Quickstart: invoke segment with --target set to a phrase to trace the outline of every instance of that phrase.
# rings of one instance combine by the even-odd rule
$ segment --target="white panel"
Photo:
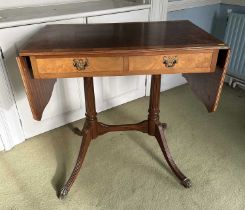
[[[165,74],[161,75],[161,91],[169,90],[169,89],[185,84],[187,82],[185,78],[181,75],[183,74]],[[152,77],[148,75],[147,77],[146,94],[148,97],[150,94],[151,78]]]
[[[80,79],[59,79],[55,86],[53,94],[49,103],[45,110],[42,121],[38,122],[38,121],[33,120],[30,109],[28,101],[24,91],[23,85],[17,65],[15,58],[17,54],[16,52],[19,47],[23,45],[32,35],[46,24],[34,24],[36,25],[31,25],[12,28],[4,29],[0,30],[0,46],[2,47],[5,58],[6,64],[8,70],[8,74],[12,84],[15,98],[20,117],[21,119],[24,132],[26,138],[36,135],[60,126],[72,121],[80,119],[84,114],[84,110],[82,104],[82,98],[81,96],[83,91],[80,87]],[[75,19],[53,22],[47,24],[55,24],[78,23],[85,23],[84,19],[80,18],[79,19]]]
[[[95,86],[96,104],[97,110],[100,111],[119,105],[133,100],[141,97],[145,96],[145,76],[120,76],[116,77],[109,77],[95,78]]]
[[[129,22],[141,22],[148,21],[149,19],[149,10],[147,9],[143,9],[145,10],[139,10],[127,12],[112,14],[96,16],[87,18],[87,23],[110,23]]]
[[[19,26],[23,25],[36,24],[54,21],[65,20],[79,18],[83,17],[103,15],[115,13],[119,13],[138,10],[146,9],[150,9],[150,4],[143,4],[139,1],[134,1],[122,0],[118,1],[112,0],[105,0],[101,1],[97,0],[96,1],[88,2],[73,3],[73,2],[65,4],[61,4],[32,7],[24,7],[12,9],[0,10],[0,28],[7,28]]]
[[[18,8],[29,7],[34,7],[58,5],[64,5],[65,7],[74,4],[80,4],[80,7],[82,6],[81,4],[86,5],[90,5],[94,7],[91,11],[98,10],[114,9],[119,8],[125,7],[129,7],[141,5],[148,4],[148,1],[142,0],[91,0],[20,0],[9,0],[7,1],[1,0],[0,9]],[[84,12],[83,9],[84,8],[80,9],[79,13]],[[98,8],[98,4],[101,4],[100,8]],[[90,11],[86,7],[86,12]],[[71,14],[73,13],[72,11]]]
[[[72,0],[74,1],[68,0],[20,0],[9,0],[7,1],[2,1],[0,7],[0,9],[13,8],[20,7],[35,6],[44,5],[59,4],[75,2],[81,2],[96,1],[94,0]]]
[[[162,21],[166,20],[167,14],[168,4],[168,0],[151,0],[151,6],[150,17],[150,21]]]
[[[145,82],[146,76],[121,76],[119,77],[104,77],[95,79],[95,89],[97,110],[100,111],[131,101],[137,98],[145,96]],[[149,9],[140,10],[114,14],[97,16],[93,17],[87,17],[87,23],[101,23],[136,22],[141,22],[148,21]]]
[[[169,74],[165,75],[162,75],[161,82],[161,91],[164,91],[175,87],[186,83],[186,81],[184,77],[183,78],[181,74],[174,74],[170,75]]]
[[[24,141],[24,136],[20,122],[18,113],[14,99],[12,91],[7,75],[6,70],[3,59],[2,60],[2,55],[0,52],[0,107],[0,150],[5,149],[3,150],[8,150],[10,149],[15,145]]]

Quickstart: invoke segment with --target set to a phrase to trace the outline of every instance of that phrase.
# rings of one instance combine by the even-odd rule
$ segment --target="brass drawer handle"
[[[176,63],[177,65],[178,61],[178,57],[176,56],[164,56],[163,59],[163,64],[165,64],[165,67],[170,68],[174,67]]]
[[[89,65],[87,57],[86,59],[73,59],[73,66],[79,71],[81,71],[86,70],[86,69]]]

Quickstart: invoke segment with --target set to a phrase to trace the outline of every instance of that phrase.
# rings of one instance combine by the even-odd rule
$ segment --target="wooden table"
[[[170,153],[164,134],[167,124],[159,122],[159,105],[161,74],[169,74],[182,73],[197,96],[205,105],[210,113],[215,111],[219,100],[229,59],[229,48],[223,43],[188,21],[174,21],[170,22],[132,23],[85,25],[56,25],[46,26],[30,39],[26,46],[20,50],[17,60],[34,119],[41,120],[44,109],[49,101],[57,78],[84,77],[84,86],[86,106],[86,120],[82,131],[76,133],[83,136],[79,154],[72,174],[60,192],[60,198],[64,198],[68,193],[80,170],[91,140],[108,132],[134,130],[146,133],[156,138],[168,164],[183,186],[187,188],[191,187],[191,181],[179,170]],[[96,112],[93,82],[93,76],[145,75],[146,74],[152,75],[148,119],[136,124],[114,125],[107,125],[98,121]]]

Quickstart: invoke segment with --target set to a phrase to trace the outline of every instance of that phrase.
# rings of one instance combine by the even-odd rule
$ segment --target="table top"
[[[46,26],[34,35],[20,52],[17,60],[25,87],[34,118],[37,120],[41,120],[44,109],[48,103],[52,94],[56,78],[67,77],[83,77],[150,74],[183,73],[188,82],[195,93],[211,112],[216,110],[229,61],[229,49],[226,45],[198,27],[188,21],[170,21],[165,22],[129,23],[105,24],[83,25],[54,25]],[[103,56],[108,53],[112,54],[109,56]]]
[[[43,55],[62,55],[72,53],[96,52],[111,51],[116,51],[119,53],[124,51],[161,50],[181,48],[227,48],[224,43],[206,32],[189,21],[184,20],[182,21],[147,22],[133,23],[94,24],[83,24],[53,25],[46,26],[33,36],[25,46],[19,52],[20,56]]]

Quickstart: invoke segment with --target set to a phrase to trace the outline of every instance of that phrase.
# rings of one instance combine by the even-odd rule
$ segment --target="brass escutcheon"
[[[178,57],[176,56],[164,56],[163,59],[163,65],[164,63],[167,68],[171,68],[175,66],[176,63],[177,65],[178,61]]]
[[[73,65],[77,70],[81,71],[85,70],[88,66],[89,65],[88,60],[87,58],[83,59],[73,59]]]

